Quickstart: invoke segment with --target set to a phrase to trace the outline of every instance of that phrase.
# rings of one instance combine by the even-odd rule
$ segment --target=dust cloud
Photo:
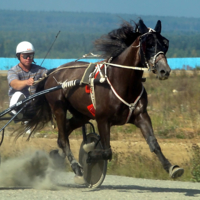
[[[6,161],[1,162],[0,169],[0,187],[28,187],[38,189],[60,189],[54,180],[54,176],[57,175],[65,170],[66,172],[66,164],[63,158],[57,154],[57,156],[54,155],[54,160],[46,152],[40,151],[26,150],[24,154],[14,158],[10,158],[5,160]]]

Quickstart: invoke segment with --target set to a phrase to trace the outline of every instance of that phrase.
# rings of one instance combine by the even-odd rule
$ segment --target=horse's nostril
[[[161,70],[160,73],[160,74],[164,75],[166,73],[165,70]]]
[[[161,70],[160,73],[162,75],[169,76],[169,72],[164,70]]]

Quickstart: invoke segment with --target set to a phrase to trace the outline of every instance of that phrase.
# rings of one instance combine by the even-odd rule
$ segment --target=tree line
[[[123,20],[129,21],[134,20],[136,23],[141,17],[147,26],[154,28],[158,18],[162,23],[162,35],[169,40],[169,50],[166,57],[199,57],[200,53],[200,20],[195,18],[164,17],[150,16],[140,16],[124,14],[94,13],[72,12],[57,12],[53,11],[49,12],[35,11],[14,11],[0,10],[0,57],[14,57],[16,45],[21,41],[26,40],[32,42],[36,50],[36,58],[43,58],[47,52],[59,31],[61,31],[48,57],[49,58],[78,58],[87,53],[94,52],[93,41],[98,38],[103,34],[105,34],[119,27]]]

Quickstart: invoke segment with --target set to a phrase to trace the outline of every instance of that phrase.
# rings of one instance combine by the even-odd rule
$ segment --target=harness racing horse
[[[160,80],[164,80],[169,77],[171,69],[167,63],[166,54],[168,50],[168,40],[161,35],[161,21],[157,22],[155,29],[147,28],[143,21],[139,19],[139,22],[134,24],[126,22],[122,23],[121,27],[101,37],[94,42],[96,49],[101,52],[105,59],[98,66],[99,71],[95,75],[97,79],[101,80],[98,84],[90,85],[93,90],[92,96],[84,90],[86,85],[82,84],[72,87],[66,87],[39,97],[34,102],[37,113],[27,124],[27,128],[40,128],[54,117],[56,121],[58,129],[58,145],[62,150],[63,156],[67,157],[76,176],[81,177],[83,176],[82,168],[73,155],[70,149],[69,136],[73,130],[84,125],[91,119],[96,120],[101,142],[103,149],[99,150],[93,149],[88,152],[88,162],[94,160],[112,160],[112,152],[110,142],[110,127],[116,125],[123,125],[127,123],[133,124],[139,128],[149,146],[151,152],[155,153],[162,164],[164,169],[169,173],[172,178],[176,178],[182,175],[184,170],[177,165],[173,165],[167,160],[163,154],[154,134],[151,121],[147,111],[147,103],[148,105],[147,93],[142,83],[143,70],[149,70],[156,74]],[[88,62],[75,61],[63,65],[51,71],[45,79],[38,84],[36,92],[53,87],[66,81],[81,80],[89,64]],[[67,111],[71,111],[72,117],[67,119]]]

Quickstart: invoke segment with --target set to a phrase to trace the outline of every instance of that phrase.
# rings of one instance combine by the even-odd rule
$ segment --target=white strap
[[[128,103],[119,96],[113,87],[108,78],[107,76],[107,81],[109,84],[112,90],[116,97],[126,105],[129,107],[130,107],[130,104]]]
[[[95,110],[96,110],[96,103],[95,96],[94,83],[94,78],[91,78],[90,81],[90,87],[91,89],[90,94],[91,100]]]
[[[129,112],[128,116],[126,120],[126,122],[127,124],[131,116],[133,111],[135,108],[136,104],[141,97],[143,93],[144,89],[143,85],[142,87],[142,90],[140,94],[137,98],[134,103],[130,104],[131,106],[129,108]]]
[[[164,52],[162,51],[160,51],[156,54],[155,55],[153,59],[153,65],[155,65],[156,57],[160,54],[164,54]]]
[[[63,89],[70,87],[72,87],[76,85],[76,81],[78,80],[67,81],[67,80],[61,84]]]
[[[141,91],[139,96],[138,96],[134,102],[135,103],[128,104],[130,103],[128,103],[119,96],[113,87],[109,79],[108,78],[107,76],[107,81],[116,97],[122,102],[129,107],[129,113],[127,118],[126,123],[128,122],[132,114],[133,110],[134,110],[137,103],[141,97],[143,93],[144,89],[143,85],[142,87],[142,91]]]
[[[117,67],[129,69],[134,69],[144,71],[148,71],[149,69],[145,67],[146,68],[142,67],[128,66],[115,64],[113,63],[105,63],[107,62],[103,63],[103,64]]]

